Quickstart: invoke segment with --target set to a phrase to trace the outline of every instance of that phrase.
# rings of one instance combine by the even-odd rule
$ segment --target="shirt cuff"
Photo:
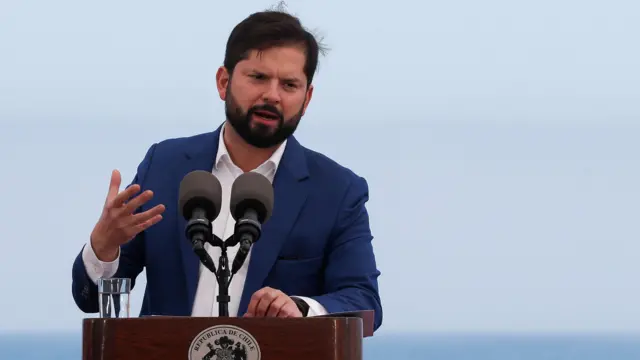
[[[328,311],[317,301],[313,299],[306,297],[299,296],[295,296],[295,297],[304,301],[309,305],[309,310],[307,316],[307,317],[328,315]]]
[[[89,241],[83,248],[82,257],[87,274],[94,284],[97,284],[100,278],[110,278],[116,273],[119,263],[120,250],[118,250],[118,254],[115,260],[111,262],[103,262],[98,259]]]

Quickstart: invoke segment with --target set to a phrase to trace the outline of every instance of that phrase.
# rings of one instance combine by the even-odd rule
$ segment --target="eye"
[[[254,73],[249,75],[250,77],[255,79],[257,80],[261,80],[266,79],[266,76],[263,74],[258,73]]]
[[[285,83],[285,87],[289,89],[295,89],[297,88],[297,84],[293,83]]]

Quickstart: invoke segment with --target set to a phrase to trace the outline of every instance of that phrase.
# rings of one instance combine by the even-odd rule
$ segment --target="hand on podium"
[[[297,317],[301,317],[304,316],[293,299],[279,290],[268,287],[264,287],[253,294],[244,317],[278,317],[282,318]]]

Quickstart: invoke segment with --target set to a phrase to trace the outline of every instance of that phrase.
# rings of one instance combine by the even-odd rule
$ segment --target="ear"
[[[306,96],[305,101],[303,108],[302,115],[304,115],[309,104],[311,100],[313,94],[313,90],[314,88],[312,84],[310,84],[306,92]]]
[[[216,76],[216,83],[220,98],[222,101],[226,101],[227,92],[227,88],[229,84],[230,79],[230,75],[225,67],[221,66],[217,71]]]

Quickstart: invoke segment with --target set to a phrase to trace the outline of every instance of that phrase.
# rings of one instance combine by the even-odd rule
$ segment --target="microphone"
[[[189,173],[181,180],[179,191],[179,210],[181,214],[188,222],[186,228],[186,233],[187,237],[191,243],[194,251],[204,265],[215,274],[215,266],[210,256],[204,247],[204,243],[210,241],[212,234],[212,223],[219,214],[221,209],[222,188],[218,179],[210,172],[200,170],[196,170]]]
[[[230,198],[230,212],[232,216],[236,221],[234,233],[234,243],[239,243],[240,246],[232,265],[232,274],[235,274],[242,266],[254,242],[258,240],[261,234],[261,225],[271,217],[274,203],[274,191],[271,182],[264,176],[255,172],[247,172],[239,176],[234,182],[232,186]]]

